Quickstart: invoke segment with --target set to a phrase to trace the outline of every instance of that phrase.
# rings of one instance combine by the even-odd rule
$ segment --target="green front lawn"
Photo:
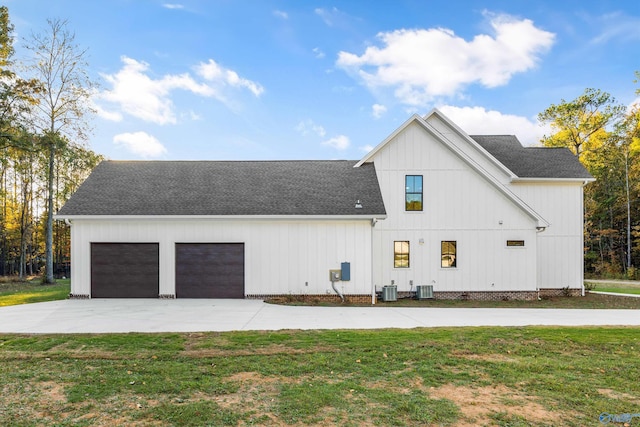
[[[585,280],[585,284],[591,284],[595,285],[594,291],[609,292],[615,293],[630,294],[640,294],[640,283],[626,283],[618,281],[613,281],[601,283],[595,283]]]
[[[39,277],[32,280],[23,282],[15,281],[4,281],[0,283],[0,307],[5,306],[66,299],[70,292],[70,279],[57,280],[56,284],[48,285],[42,285]]]
[[[601,286],[603,287],[599,287],[594,291],[608,292],[626,294],[640,294],[640,289],[634,289],[617,287]]]
[[[640,358],[640,328],[557,328],[531,327],[527,328],[447,328],[363,331],[298,331],[221,333],[0,336],[0,425],[47,426],[159,425],[178,426],[268,425],[413,426],[599,426],[598,416],[604,412],[612,414],[637,413],[640,402]]]

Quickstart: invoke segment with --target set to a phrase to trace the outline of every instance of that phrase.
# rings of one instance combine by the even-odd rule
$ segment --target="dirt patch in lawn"
[[[627,400],[636,404],[640,404],[640,399],[636,396],[624,392],[620,392],[610,389],[598,389],[597,392],[609,398],[617,400]]]
[[[329,352],[334,353],[338,351],[337,349],[328,347],[315,347],[311,349],[296,349],[280,344],[275,344],[271,345],[253,348],[237,349],[201,348],[188,348],[181,352],[181,355],[191,358],[235,357],[242,356],[270,356],[282,354],[316,354],[320,352]]]
[[[450,385],[451,384],[429,389],[430,397],[447,399],[455,403],[464,417],[455,424],[459,427],[468,427],[491,424],[491,415],[505,413],[511,416],[521,417],[530,422],[550,422],[558,417],[557,415],[536,403],[532,397],[520,394],[513,390],[501,385],[476,388]]]
[[[66,402],[66,397],[64,391],[64,387],[57,383],[50,381],[40,383],[41,391],[45,400],[49,402]]]
[[[475,360],[491,362],[517,363],[518,361],[517,359],[501,354],[478,354],[459,352],[453,351],[452,355],[468,360]]]

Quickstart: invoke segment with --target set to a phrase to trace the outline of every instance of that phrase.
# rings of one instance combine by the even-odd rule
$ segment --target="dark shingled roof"
[[[356,161],[111,161],[104,161],[98,165],[87,179],[57,214],[62,217],[80,215],[325,215],[381,216],[386,213],[373,163],[354,168]],[[361,200],[362,209],[355,209],[356,200]]]
[[[512,135],[471,135],[472,138],[519,178],[545,178],[568,179],[589,179],[593,178],[568,148],[533,147],[523,147],[516,137]]]

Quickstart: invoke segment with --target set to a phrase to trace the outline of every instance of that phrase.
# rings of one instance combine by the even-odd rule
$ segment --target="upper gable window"
[[[423,175],[407,175],[405,178],[405,211],[423,211]]]

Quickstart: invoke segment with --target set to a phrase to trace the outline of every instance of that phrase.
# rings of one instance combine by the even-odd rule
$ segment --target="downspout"
[[[374,305],[376,304],[376,296],[374,278],[374,247],[373,230],[377,222],[377,218],[373,218],[371,221],[370,244],[370,258],[369,256],[370,261],[371,289],[371,294],[372,300],[371,304]]]
[[[585,244],[584,240],[585,224],[585,217],[586,215],[584,203],[584,187],[589,184],[589,181],[585,180],[582,186],[582,197],[580,198],[581,206],[581,211],[583,215],[582,220],[582,227],[580,235],[581,248],[583,248],[581,253],[582,265],[580,275],[581,296],[584,297],[586,294],[584,283],[584,270],[585,266],[584,262],[585,250],[584,252]]]
[[[538,245],[539,241],[536,237],[536,282],[537,300],[539,301],[541,300],[540,293],[539,281],[538,272],[538,266],[540,261],[538,257]],[[546,226],[536,226],[536,234],[542,233],[546,231]]]

